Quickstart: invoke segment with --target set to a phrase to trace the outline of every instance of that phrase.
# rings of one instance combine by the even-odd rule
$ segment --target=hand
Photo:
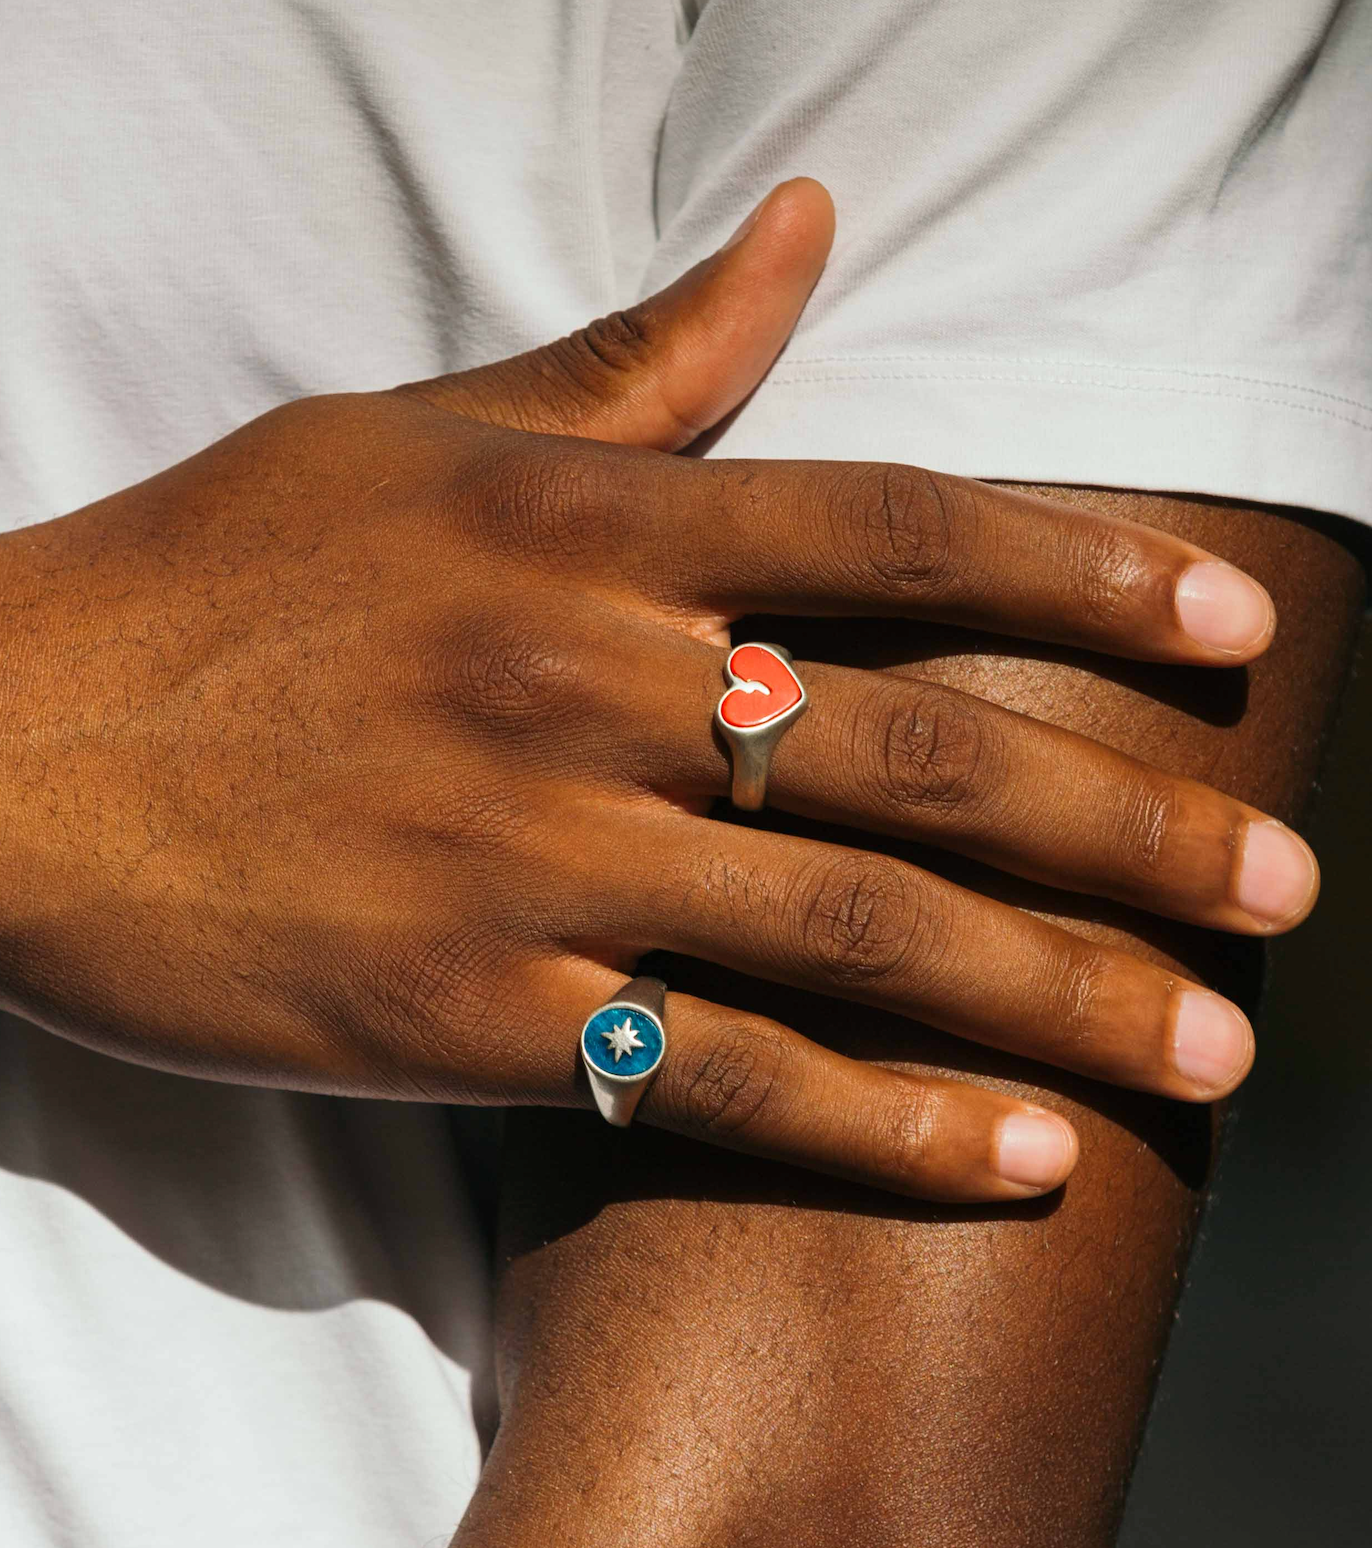
[[[0,979],[7,1004],[54,1030],[119,1056],[202,1076],[356,1094],[507,1104],[587,1102],[576,1049],[581,1021],[649,948],[673,949],[904,1013],[951,1031],[1119,1083],[1202,1101],[1232,1089],[1251,1061],[1251,1032],[1238,1010],[1204,989],[882,855],[710,821],[705,807],[728,789],[728,763],[710,733],[729,623],[751,611],[922,616],[1161,661],[1228,666],[1261,652],[1273,627],[1265,592],[1201,550],[1149,529],[909,467],[709,461],[669,456],[743,400],[789,333],[823,264],[832,228],[824,191],[803,181],[774,194],[743,238],[643,305],[530,355],[397,391],[304,400],[273,412],[148,482],[0,543],[8,664],[3,703],[7,883],[0,901]],[[1230,930],[1264,932],[1292,924],[1312,903],[1316,871],[1304,845],[1250,807],[1069,734],[935,686],[810,662],[802,667],[813,706],[777,748],[769,796],[778,807],[944,845],[1023,874]],[[847,1059],[760,1018],[679,994],[669,998],[670,1051],[639,1113],[680,1131],[931,1198],[1006,1199],[1042,1193],[1071,1170],[1076,1140],[1063,1120],[969,1083],[919,1079]]]

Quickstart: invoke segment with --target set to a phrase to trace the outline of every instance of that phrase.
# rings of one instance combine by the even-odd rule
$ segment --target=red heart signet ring
[[[716,707],[715,722],[730,751],[732,762],[731,800],[742,810],[755,811],[763,808],[772,753],[781,736],[808,708],[807,694],[795,671],[790,653],[780,646],[753,642],[735,646],[725,662],[725,675],[729,686]]]

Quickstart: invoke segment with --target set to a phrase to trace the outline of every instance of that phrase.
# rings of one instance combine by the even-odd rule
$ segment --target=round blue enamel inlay
[[[653,1019],[638,1010],[613,1006],[598,1011],[587,1023],[582,1036],[583,1047],[590,1062],[599,1070],[612,1076],[625,1077],[641,1076],[654,1068],[662,1056],[664,1044],[662,1032]],[[622,1050],[630,1043],[642,1044],[626,1052]],[[621,1052],[616,1061],[616,1048]]]

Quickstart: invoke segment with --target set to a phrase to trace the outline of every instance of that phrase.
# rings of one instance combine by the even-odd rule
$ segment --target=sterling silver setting
[[[809,698],[794,668],[792,654],[781,646],[752,642],[734,647],[725,663],[725,676],[729,686],[715,709],[715,725],[729,747],[732,765],[731,799],[735,807],[747,811],[760,811],[764,806],[772,753],[783,735],[807,711]]]
[[[666,984],[658,978],[643,975],[628,982],[617,995],[594,1010],[583,1026],[580,1041],[581,1056],[598,1110],[608,1123],[618,1127],[628,1127],[646,1089],[659,1070],[666,1051],[664,1016]]]

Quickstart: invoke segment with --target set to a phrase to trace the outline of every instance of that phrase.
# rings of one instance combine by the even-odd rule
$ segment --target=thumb
[[[613,313],[549,345],[476,369],[412,385],[406,389],[445,409],[487,422],[530,431],[566,434],[675,452],[715,424],[753,390],[786,342],[823,268],[833,239],[834,211],[828,192],[812,179],[798,178],[775,187],[720,251],[694,266],[661,292],[624,311]]]

